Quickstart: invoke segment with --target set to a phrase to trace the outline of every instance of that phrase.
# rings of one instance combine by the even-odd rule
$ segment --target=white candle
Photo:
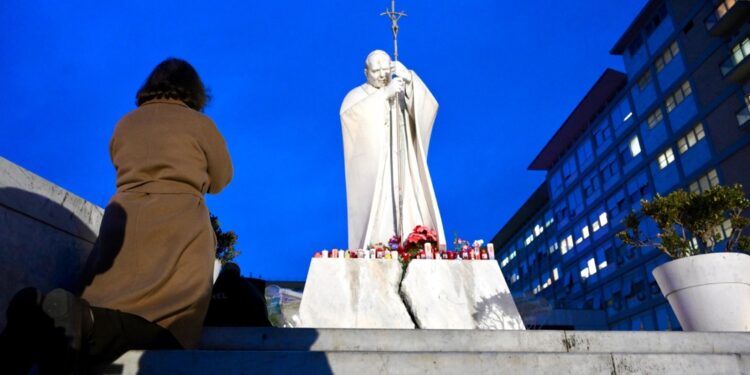
[[[493,260],[495,259],[494,244],[492,243],[488,243],[487,247],[489,259]]]
[[[328,250],[322,250],[321,253],[321,257],[324,258],[328,258]]]
[[[433,259],[433,256],[432,247],[431,243],[427,242],[424,246],[425,258],[428,259]]]

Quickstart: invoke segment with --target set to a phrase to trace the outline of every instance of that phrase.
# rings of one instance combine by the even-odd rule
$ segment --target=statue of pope
[[[340,111],[344,148],[348,220],[348,244],[350,249],[361,249],[372,243],[387,242],[395,234],[406,237],[416,225],[428,226],[437,232],[440,245],[446,243],[440,214],[426,161],[432,129],[438,107],[437,101],[415,72],[407,69],[400,61],[392,62],[388,54],[381,50],[375,50],[368,55],[365,62],[366,83],[351,90],[343,100]]]

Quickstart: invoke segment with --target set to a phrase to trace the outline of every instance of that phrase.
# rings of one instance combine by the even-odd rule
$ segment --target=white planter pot
[[[750,331],[750,256],[740,253],[719,252],[699,255],[673,260],[655,268],[653,274],[663,294],[667,299],[684,331]]]

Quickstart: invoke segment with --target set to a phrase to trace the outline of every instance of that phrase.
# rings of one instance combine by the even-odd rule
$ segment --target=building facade
[[[621,221],[629,211],[639,209],[640,201],[678,189],[700,191],[717,184],[743,184],[747,192],[750,187],[750,86],[750,1],[656,0],[649,1],[610,52],[623,57],[626,73],[606,70],[530,165],[529,170],[546,170],[546,180],[493,239],[504,275],[512,292],[530,294],[545,299],[557,309],[605,311],[609,330],[679,330],[679,324],[652,276],[653,268],[667,261],[667,257],[656,250],[629,248],[616,239],[615,234],[623,228]],[[655,227],[647,221],[642,229],[647,233],[654,233]]]

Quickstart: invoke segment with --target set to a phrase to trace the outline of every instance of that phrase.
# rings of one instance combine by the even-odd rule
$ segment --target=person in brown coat
[[[211,295],[216,240],[203,195],[219,193],[232,179],[233,167],[225,142],[212,120],[201,113],[208,100],[204,86],[194,68],[184,60],[169,58],[156,67],[136,95],[138,108],[127,114],[117,123],[110,145],[110,155],[116,171],[117,190],[105,210],[98,239],[85,265],[82,291],[53,290],[43,297],[39,289],[27,288],[16,294],[8,311],[8,325],[0,337],[0,347],[16,353],[0,372],[25,374],[34,362],[40,364],[41,373],[98,372],[128,350],[195,348],[198,343]]]
[[[199,77],[188,63],[178,59],[168,59],[157,66],[137,95],[138,108],[124,116],[116,125],[110,145],[110,155],[117,173],[116,180],[117,191],[108,205],[118,214],[105,215],[91,265],[94,275],[81,296],[93,305],[136,314],[169,330],[184,348],[195,348],[198,343],[204,318],[210,301],[216,241],[203,195],[218,193],[231,181],[233,170],[225,142],[212,120],[200,112],[205,105],[206,95]]]

